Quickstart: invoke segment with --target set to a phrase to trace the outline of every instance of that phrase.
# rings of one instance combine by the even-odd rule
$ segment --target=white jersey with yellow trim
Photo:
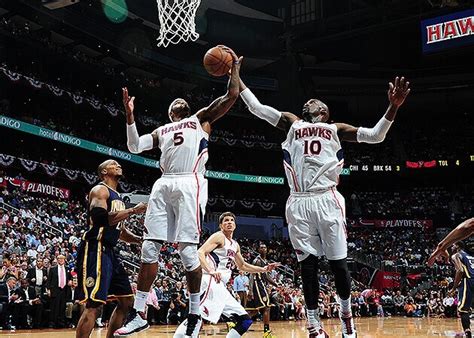
[[[208,159],[208,141],[209,137],[208,133],[203,130],[200,122],[195,114],[187,118],[161,126],[157,130],[159,142],[159,147],[161,151],[160,166],[164,174],[200,173],[204,175],[205,169],[205,165]]]
[[[284,154],[284,166],[291,192],[313,192],[330,189],[338,184],[339,176],[342,170],[343,162],[343,154],[339,138],[337,134],[337,125],[318,122],[319,123],[310,123],[303,120],[297,120],[292,125],[282,146]]]
[[[238,248],[238,244],[234,239],[230,240],[225,237],[224,244],[223,248],[217,248],[208,254],[206,258],[209,265],[217,271],[221,273],[222,280],[224,281],[225,285],[230,279],[232,271],[235,267],[235,258]],[[207,272],[203,271],[205,274]]]

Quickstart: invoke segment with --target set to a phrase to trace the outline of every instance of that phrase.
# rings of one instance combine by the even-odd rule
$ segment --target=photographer
[[[185,310],[186,312],[186,304],[182,301],[181,296],[182,295],[178,293],[175,293],[171,294],[171,299],[168,312],[167,319],[168,324],[175,325],[181,323],[184,318]]]

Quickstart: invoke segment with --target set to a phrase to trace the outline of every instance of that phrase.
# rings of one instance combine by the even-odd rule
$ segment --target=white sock
[[[307,309],[307,314],[308,322],[312,325],[320,325],[320,318],[317,309]]]
[[[241,336],[235,329],[231,329],[226,336],[226,338],[240,338]]]
[[[341,308],[341,312],[345,314],[352,314],[351,309],[351,296],[349,296],[349,298],[345,300],[339,298],[339,303]]]
[[[135,297],[134,304],[134,309],[139,312],[143,312],[145,311],[146,301],[148,297],[149,292],[145,292],[143,291],[137,290]]]
[[[200,309],[199,311],[200,305],[200,293],[190,293],[189,303],[190,303],[189,313],[194,314],[200,314]]]

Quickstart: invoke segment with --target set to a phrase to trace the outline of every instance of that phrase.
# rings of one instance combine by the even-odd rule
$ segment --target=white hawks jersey
[[[159,127],[157,131],[159,140],[159,147],[161,151],[160,165],[164,174],[197,173],[204,174],[205,170],[205,165],[208,159],[208,143],[209,135],[203,130],[199,120],[194,114],[193,116],[183,119],[177,122],[173,122]]]
[[[231,275],[232,271],[235,267],[235,257],[237,252],[238,246],[236,241],[225,238],[224,242],[224,246],[221,248],[217,248],[208,254],[206,258],[209,265],[217,271],[221,273],[222,279],[225,284],[230,280]]]
[[[343,153],[337,133],[337,128],[335,124],[319,123],[310,123],[303,120],[297,120],[292,125],[282,146],[284,157],[284,166],[291,192],[314,192],[328,189],[337,185],[343,164]]]

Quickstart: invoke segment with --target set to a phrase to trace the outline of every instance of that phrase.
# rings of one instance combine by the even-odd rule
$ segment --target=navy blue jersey
[[[474,278],[474,256],[470,254],[463,250],[462,249],[459,253],[460,255],[460,259],[463,269],[465,275],[466,276],[464,277],[469,279]]]
[[[116,245],[118,241],[120,234],[123,221],[114,226],[110,225],[96,224],[92,224],[92,220],[88,216],[89,229],[84,235],[83,239],[88,241],[93,240],[99,241],[108,247],[112,247]],[[118,211],[125,210],[125,205],[119,193],[103,183],[99,183],[108,189],[109,193],[109,197],[107,200],[107,212],[114,212]]]

